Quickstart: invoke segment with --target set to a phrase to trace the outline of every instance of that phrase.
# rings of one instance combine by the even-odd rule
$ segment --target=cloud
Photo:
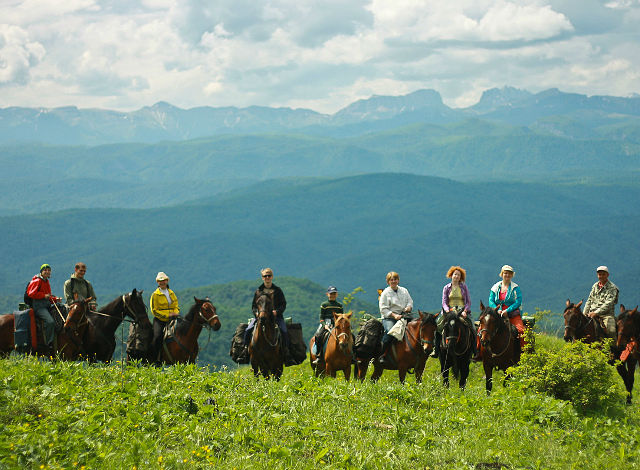
[[[44,56],[46,51],[43,45],[36,41],[31,40],[27,31],[19,27],[5,24],[0,24],[0,85],[10,83],[25,84],[29,81],[31,68],[37,64]]]

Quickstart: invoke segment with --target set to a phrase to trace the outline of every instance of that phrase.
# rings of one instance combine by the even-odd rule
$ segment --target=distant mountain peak
[[[500,88],[494,88],[484,91],[480,100],[477,104],[472,107],[474,111],[483,113],[494,110],[501,107],[515,105],[528,99],[533,96],[530,92],[513,87],[507,86]]]

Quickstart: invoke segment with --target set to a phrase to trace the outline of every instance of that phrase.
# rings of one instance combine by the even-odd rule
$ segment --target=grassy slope
[[[477,468],[484,463],[496,468],[566,468],[599,469],[632,468],[640,464],[637,431],[640,421],[638,404],[588,416],[577,414],[569,404],[542,395],[526,394],[497,384],[491,397],[485,395],[481,368],[474,364],[468,389],[463,393],[453,386],[449,391],[442,388],[435,361],[429,360],[424,384],[416,385],[411,377],[406,385],[400,385],[392,372],[386,372],[379,384],[312,378],[308,363],[287,369],[279,383],[253,379],[246,368],[229,372],[211,373],[193,366],[158,369],[135,367],[89,367],[82,363],[52,363],[13,358],[3,361],[0,371],[0,426],[0,468],[168,468],[308,468],[316,466],[335,468]],[[538,347],[559,347],[547,338],[538,337]],[[190,407],[189,396],[198,408]],[[215,405],[203,403],[215,399]]]

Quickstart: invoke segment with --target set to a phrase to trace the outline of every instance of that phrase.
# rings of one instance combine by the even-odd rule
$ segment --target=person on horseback
[[[178,300],[174,292],[168,286],[169,278],[164,272],[158,272],[156,279],[158,287],[151,295],[150,300],[150,308],[154,316],[153,327],[153,338],[152,342],[153,350],[153,356],[156,366],[160,364],[161,353],[165,328],[171,320],[178,317],[180,310]]]
[[[393,342],[393,338],[388,333],[398,320],[405,319],[410,319],[410,313],[413,307],[413,301],[407,289],[403,287],[399,286],[399,273],[391,271],[386,276],[386,280],[388,287],[384,289],[379,298],[379,308],[382,322],[385,334],[382,339],[382,353],[379,359],[379,363],[386,366],[388,362],[387,353]]]
[[[516,271],[509,265],[503,265],[500,274],[502,281],[499,281],[492,286],[489,296],[489,306],[492,308],[497,308],[503,317],[507,315],[510,323],[516,327],[520,341],[521,349],[524,350],[525,341],[524,338],[524,326],[521,315],[522,296],[519,285],[511,281]]]
[[[618,287],[609,280],[609,271],[607,266],[599,266],[596,270],[598,281],[592,287],[588,298],[583,310],[585,315],[595,319],[600,319],[604,325],[605,329],[604,333],[607,337],[616,338],[616,330],[615,313],[614,308],[618,301],[619,291]]]
[[[477,334],[476,328],[471,316],[471,304],[468,287],[465,282],[466,278],[466,272],[461,266],[451,266],[447,272],[446,277],[452,281],[444,286],[442,296],[442,311],[439,315],[446,315],[449,311],[454,310],[460,313],[460,316],[473,333],[472,349],[474,358],[477,356],[477,344],[476,340]],[[434,351],[434,358],[439,355],[441,336],[441,330],[436,335]]]
[[[35,316],[43,322],[43,334],[46,345],[52,350],[54,346],[55,322],[49,311],[49,306],[56,302],[57,298],[51,294],[51,289],[49,281],[52,271],[50,265],[45,263],[41,265],[39,274],[34,275],[27,288],[27,295],[32,301],[32,305]]]
[[[337,301],[338,291],[335,286],[329,286],[326,293],[328,300],[322,303],[320,307],[320,323],[315,334],[316,358],[313,363],[317,364],[321,361],[324,344],[324,331],[329,330],[334,326],[334,320],[333,313],[340,314],[344,313],[342,304]]]
[[[89,305],[91,311],[97,311],[97,297],[91,283],[84,277],[87,269],[86,264],[82,262],[75,263],[75,271],[64,284],[64,294],[67,305],[71,305],[75,301],[82,301],[86,299],[91,298]]]
[[[273,295],[274,310],[275,320],[282,335],[284,353],[285,355],[285,362],[288,366],[292,363],[292,359],[289,349],[289,337],[283,315],[286,308],[286,300],[282,289],[273,283],[273,269],[266,267],[261,270],[261,275],[263,282],[255,291],[252,303],[252,310],[254,317],[249,323],[245,333],[245,348],[249,345],[255,324],[258,312],[257,300],[262,294]]]

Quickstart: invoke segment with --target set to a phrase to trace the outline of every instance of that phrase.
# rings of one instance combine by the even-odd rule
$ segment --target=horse
[[[215,332],[220,329],[221,323],[217,314],[216,308],[211,302],[209,298],[199,299],[194,297],[195,304],[189,310],[185,317],[176,319],[173,333],[165,337],[161,354],[161,362],[166,364],[187,363],[195,363],[199,350],[198,339],[203,327],[212,328]],[[171,324],[166,327],[171,331],[172,329]]]
[[[618,351],[621,351],[621,364],[617,365],[617,370],[624,382],[627,392],[627,404],[632,404],[632,391],[634,383],[634,377],[636,365],[640,359],[640,347],[638,343],[640,340],[640,316],[637,305],[634,310],[627,310],[622,303],[619,308],[621,312],[616,320],[617,328],[617,340],[616,344]]]
[[[589,317],[581,312],[582,299],[579,303],[573,304],[568,298],[566,302],[566,307],[563,314],[564,318],[564,340],[567,342],[581,340],[586,343],[593,343],[599,339],[598,327],[594,318]]]
[[[125,317],[129,317],[133,322],[140,324],[143,328],[151,328],[151,324],[148,318],[144,301],[142,297],[142,293],[133,288],[132,292],[119,296],[96,312],[88,312],[87,317],[88,323],[83,340],[84,348],[87,359],[92,363],[98,361],[107,363],[111,361],[116,344],[115,333]]]
[[[87,307],[89,300],[71,304],[61,330],[56,333],[56,338],[57,350],[53,351],[45,345],[42,340],[41,334],[38,335],[39,344],[34,348],[32,346],[28,353],[40,356],[52,356],[56,354],[61,358],[67,360],[75,360],[82,350],[82,336],[86,327],[86,317]],[[0,315],[0,357],[5,358],[15,349],[15,340],[14,336],[15,326],[15,317],[13,313]]]
[[[399,380],[404,384],[407,373],[413,369],[417,383],[421,383],[426,361],[433,350],[436,327],[436,315],[425,312],[418,311],[420,317],[407,323],[402,343],[394,341],[389,352],[393,357],[395,364],[383,365],[378,362],[379,355],[374,357],[374,371],[370,379],[375,382],[380,378],[384,370],[398,370]],[[371,358],[359,358],[355,366],[359,380],[363,381],[366,376],[369,363]]]
[[[480,306],[481,309],[479,334],[482,351],[482,359],[486,383],[486,391],[488,395],[492,389],[492,374],[494,369],[498,369],[506,372],[508,368],[519,363],[521,352],[520,343],[517,331],[514,332],[510,323],[498,313],[498,309],[496,309],[486,306],[486,308],[481,301]]]
[[[312,364],[316,357],[312,352],[310,358],[316,377],[322,374],[329,375],[335,378],[338,370],[342,370],[347,381],[350,381],[351,371],[351,366],[353,355],[353,339],[350,320],[352,316],[352,312],[345,314],[333,314],[334,325],[329,334],[324,351],[324,365],[321,363],[317,365]],[[310,341],[310,351],[315,341],[315,335]]]
[[[257,313],[255,326],[253,330],[248,350],[250,358],[250,363],[256,378],[261,374],[268,380],[272,375],[278,381],[283,373],[284,361],[283,340],[281,332],[277,326],[274,311],[273,294],[262,293],[256,300]]]
[[[468,376],[472,350],[472,342],[476,340],[470,327],[466,324],[457,311],[452,310],[445,314],[442,335],[442,341],[439,358],[441,367],[441,373],[445,387],[449,387],[449,370],[452,369],[454,374],[459,380],[459,387],[464,390]]]

